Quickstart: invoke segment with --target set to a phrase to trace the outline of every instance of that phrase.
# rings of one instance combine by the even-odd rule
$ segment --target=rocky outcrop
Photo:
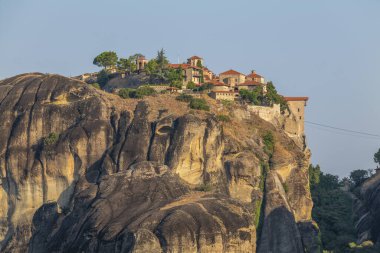
[[[375,175],[374,175],[363,184],[360,189],[360,194],[359,198],[355,199],[354,204],[354,211],[356,218],[356,228],[358,236],[358,244],[369,240],[373,242],[378,245],[380,245],[380,231],[379,227],[380,221],[380,175],[378,171]]]
[[[253,115],[244,118],[234,117],[231,110],[232,123],[220,123],[214,115],[220,108],[207,112],[194,112],[170,95],[162,95],[141,100],[126,100],[98,90],[78,81],[60,76],[34,73],[17,76],[0,82],[0,178],[0,247],[2,252],[249,252],[292,252],[312,252],[315,234],[310,227],[312,202],[310,197],[307,168],[310,154],[300,148],[281,130]],[[265,149],[261,134],[271,131],[275,139],[275,149],[271,155]]]

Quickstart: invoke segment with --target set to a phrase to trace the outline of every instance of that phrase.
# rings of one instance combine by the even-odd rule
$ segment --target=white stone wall
[[[261,106],[248,105],[247,107],[248,111],[249,111],[256,114],[257,115],[261,118],[269,122],[274,123],[276,118],[277,120],[280,115],[281,115],[280,110],[280,106],[279,104],[275,104],[271,107]]]

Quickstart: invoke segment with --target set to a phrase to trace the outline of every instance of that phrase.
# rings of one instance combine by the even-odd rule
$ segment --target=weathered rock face
[[[99,91],[81,82],[55,75],[45,75],[36,73],[17,76],[0,82],[0,208],[0,251],[7,252],[255,252],[302,252],[314,252],[314,234],[310,228],[312,202],[310,197],[307,169],[310,155],[307,150],[302,150],[280,130],[254,116],[243,119],[233,117],[231,123],[221,124],[212,113],[199,112],[193,113],[182,103],[170,96],[150,98],[138,102],[134,100],[123,100],[116,96]],[[264,130],[273,132],[276,142],[274,153],[269,156],[265,153],[261,135]]]
[[[360,199],[355,200],[355,206],[354,211],[357,218],[356,227],[357,233],[359,237],[358,239],[359,243],[370,240],[377,244],[380,244],[380,174],[378,173],[369,179],[362,185],[360,193]]]

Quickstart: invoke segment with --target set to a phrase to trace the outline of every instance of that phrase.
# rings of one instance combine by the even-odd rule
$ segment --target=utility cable
[[[365,136],[374,137],[379,137],[380,139],[380,135],[376,134],[369,133],[360,131],[356,131],[342,128],[331,126],[323,124],[307,121],[304,122],[306,123],[318,126],[327,128],[337,130],[346,132],[351,133],[360,134]]]

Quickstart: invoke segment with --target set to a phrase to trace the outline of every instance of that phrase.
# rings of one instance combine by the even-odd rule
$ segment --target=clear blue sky
[[[204,56],[207,66],[217,73],[232,68],[246,73],[254,69],[276,84],[278,90],[284,95],[309,96],[306,119],[314,122],[373,133],[380,134],[380,17],[380,0],[320,0],[316,1],[296,0],[246,0],[242,1],[208,0],[179,1],[169,0],[106,0],[55,0],[0,0],[0,79],[24,72],[58,73],[69,76],[97,70],[92,64],[93,57],[105,50],[114,50],[121,56],[127,56],[138,52],[152,58],[158,49],[164,48],[171,62],[182,61],[193,54]],[[312,161],[321,165],[323,170],[344,176],[353,169],[374,167],[373,154],[380,146],[380,138],[362,138],[324,131],[307,125],[308,142],[313,154]]]

